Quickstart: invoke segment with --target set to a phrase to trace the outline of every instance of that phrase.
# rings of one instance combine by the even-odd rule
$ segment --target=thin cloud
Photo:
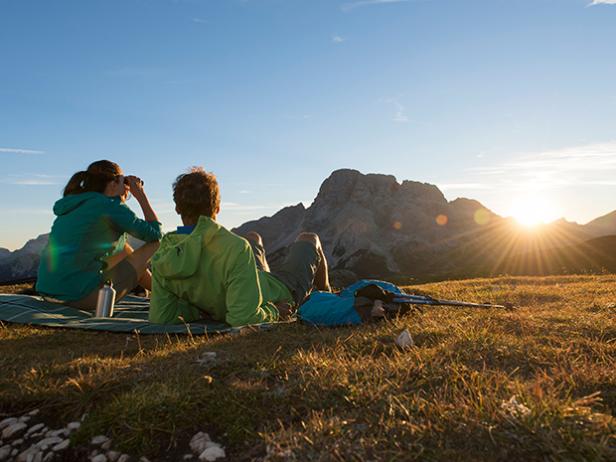
[[[46,152],[41,150],[36,150],[17,148],[1,147],[0,149],[0,153],[16,154],[21,155],[42,154]]]
[[[361,0],[342,4],[340,7],[342,11],[347,12],[360,7],[380,5],[386,4],[403,3],[409,2],[411,0]]]
[[[346,38],[342,37],[338,35],[334,35],[332,38],[332,42],[336,44],[338,44],[342,43],[346,41]]]
[[[394,98],[385,98],[380,101],[387,104],[390,104],[394,106],[395,110],[394,116],[392,118],[393,121],[397,123],[408,123],[409,119],[406,113],[406,108],[398,99]]]
[[[194,17],[193,19],[192,17],[192,22],[198,24],[208,24],[208,20],[202,18]]]
[[[616,141],[568,147],[536,153],[518,155],[514,160],[495,165],[475,167],[466,169],[467,174],[472,178],[477,177],[479,183],[502,187],[506,187],[510,190],[519,190],[523,189],[542,190],[571,186],[589,185],[604,186],[609,186],[613,184],[616,173]],[[490,182],[481,181],[481,177],[490,177]]]
[[[437,186],[443,191],[455,190],[459,189],[470,190],[479,190],[492,189],[492,186],[488,184],[476,183],[460,183],[438,184],[437,182]]]
[[[61,184],[58,181],[59,177],[43,174],[11,174],[1,180],[0,179],[0,183],[12,185],[37,186],[42,186],[57,185]]]
[[[616,5],[616,0],[594,0],[589,4],[587,6],[605,5]]]

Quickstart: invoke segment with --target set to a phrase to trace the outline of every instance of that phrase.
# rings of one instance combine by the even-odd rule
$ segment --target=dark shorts
[[[113,287],[116,291],[116,302],[123,298],[138,285],[138,276],[134,267],[125,259],[120,261],[117,265],[103,273],[103,281],[112,281]],[[63,304],[84,310],[95,311],[98,298],[98,294],[100,287],[98,287],[88,295],[80,300],[65,302]]]
[[[274,268],[269,272],[286,286],[292,294],[294,300],[298,305],[302,303],[312,290],[316,273],[320,262],[320,257],[316,247],[313,243],[306,241],[297,241],[290,246],[286,257],[282,264]],[[255,256],[257,268],[263,271],[268,271],[269,265],[268,265],[264,248],[259,244],[249,239],[249,241]]]

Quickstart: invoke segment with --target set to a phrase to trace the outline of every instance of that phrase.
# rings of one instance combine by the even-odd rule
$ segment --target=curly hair
[[[220,206],[220,189],[216,178],[214,174],[210,172],[206,172],[202,167],[192,167],[189,172],[178,176],[173,184],[173,198],[176,205],[176,210],[184,219],[188,219],[196,221],[202,215],[212,218],[218,213]]]

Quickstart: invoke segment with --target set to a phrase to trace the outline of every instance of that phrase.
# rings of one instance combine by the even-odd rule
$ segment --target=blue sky
[[[0,247],[18,248],[29,238],[48,231],[52,222],[51,208],[69,176],[101,157],[117,161],[126,172],[140,175],[167,230],[179,224],[171,199],[171,184],[175,176],[191,165],[203,165],[218,175],[223,195],[222,223],[230,227],[302,201],[308,206],[323,179],[335,168],[350,168],[438,184],[450,200],[460,196],[476,198],[500,215],[520,214],[531,207],[546,220],[561,216],[582,223],[616,208],[616,1],[566,0],[366,0],[362,1],[308,0],[0,0]]]

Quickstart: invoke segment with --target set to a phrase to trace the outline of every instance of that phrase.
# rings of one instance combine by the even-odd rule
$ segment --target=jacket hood
[[[53,211],[55,215],[59,216],[64,215],[76,209],[86,202],[93,200],[97,198],[102,195],[100,193],[90,192],[85,192],[87,193],[74,194],[66,196],[60,199],[54,204]]]
[[[152,266],[155,273],[167,279],[181,279],[190,277],[197,271],[204,245],[220,230],[221,226],[209,218],[204,217],[200,217],[199,221],[195,228],[190,235],[180,234],[173,232],[164,236],[159,249],[152,258]]]

